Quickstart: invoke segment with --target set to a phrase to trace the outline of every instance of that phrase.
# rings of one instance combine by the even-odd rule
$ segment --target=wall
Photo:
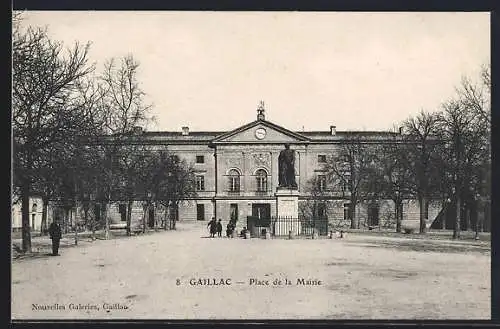
[[[41,198],[37,197],[33,197],[29,199],[30,219],[30,227],[32,231],[40,231],[41,227],[43,207],[43,202]],[[22,226],[22,219],[21,204],[21,200],[17,203],[12,205],[11,212],[11,218],[12,230],[16,231],[21,230]],[[36,206],[36,211],[32,212],[34,203]]]

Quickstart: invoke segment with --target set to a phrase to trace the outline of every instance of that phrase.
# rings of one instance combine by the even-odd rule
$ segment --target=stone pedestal
[[[301,225],[298,216],[298,207],[299,193],[296,188],[282,188],[278,187],[275,194],[276,200],[276,218],[277,220],[275,230],[275,235],[288,235],[291,230],[292,235],[299,235],[301,232]]]

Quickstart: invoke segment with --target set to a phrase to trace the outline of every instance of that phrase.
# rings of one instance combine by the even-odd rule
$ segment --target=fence
[[[287,236],[291,231],[294,236],[311,236],[316,231],[320,235],[326,236],[328,233],[328,218],[302,218],[282,217],[260,218],[252,216],[247,216],[247,227],[250,232],[252,237],[261,237],[267,232],[276,237],[283,236]]]

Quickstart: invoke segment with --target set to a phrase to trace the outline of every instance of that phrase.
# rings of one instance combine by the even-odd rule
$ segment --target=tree
[[[337,153],[329,157],[325,166],[325,172],[329,181],[342,186],[350,201],[349,209],[349,213],[351,221],[351,228],[355,229],[359,229],[359,219],[356,215],[356,205],[361,201],[365,199],[369,192],[368,185],[370,182],[370,178],[373,173],[375,156],[372,145],[363,140],[359,134],[352,134],[344,140]]]
[[[22,243],[23,251],[27,252],[31,251],[31,237],[29,221],[29,200],[33,184],[38,178],[39,165],[44,162],[43,157],[55,143],[64,143],[78,128],[84,115],[74,97],[78,81],[95,69],[88,62],[87,58],[90,44],[82,45],[77,43],[64,54],[62,44],[51,40],[48,36],[47,31],[42,29],[35,29],[30,27],[25,32],[16,27],[13,32],[13,48],[12,111],[14,163],[14,182],[19,190],[22,202]]]
[[[436,163],[436,159],[440,157],[439,150],[440,141],[439,138],[439,129],[440,115],[437,113],[427,113],[422,111],[415,117],[411,117],[404,121],[402,126],[403,138],[407,155],[409,171],[411,175],[408,180],[408,192],[416,196],[419,203],[420,233],[425,233],[426,229],[428,200],[435,188],[434,184],[439,181],[439,177]]]
[[[373,177],[374,187],[380,197],[390,199],[394,202],[394,214],[396,222],[396,232],[400,233],[403,215],[402,208],[402,204],[403,200],[410,197],[411,195],[408,189],[408,184],[410,177],[410,167],[407,156],[406,146],[403,142],[402,136],[398,133],[393,133],[392,137],[392,141],[382,144],[377,147],[377,158],[376,162],[379,169]]]
[[[490,102],[488,97],[490,88],[487,84],[489,83],[489,71],[485,68],[482,73],[482,85],[474,84],[469,78],[463,77],[461,86],[457,90],[457,97],[444,103],[441,119],[441,137],[446,146],[444,150],[446,155],[449,180],[453,188],[451,193],[454,198],[456,208],[454,225],[453,238],[458,239],[460,235],[462,217],[466,217],[466,228],[468,228],[469,209],[464,209],[463,202],[469,207],[468,203],[477,202],[476,198],[483,196],[486,190],[482,188],[487,180],[483,178],[488,175],[488,170],[490,162]],[[478,225],[476,216],[476,230]]]
[[[177,155],[167,155],[164,153],[161,161],[167,165],[171,170],[167,172],[167,179],[159,180],[158,193],[155,193],[157,199],[167,208],[171,209],[175,212],[175,216],[171,216],[170,225],[170,229],[176,229],[176,224],[178,213],[178,205],[183,202],[188,202],[197,195],[196,190],[196,185],[195,172],[193,167],[187,164],[186,160],[181,160]]]
[[[145,94],[140,88],[137,76],[138,72],[139,64],[130,54],[122,58],[118,64],[114,58],[106,62],[104,71],[100,77],[101,94],[98,105],[105,110],[101,112],[100,120],[102,123],[103,133],[106,135],[105,142],[100,145],[104,152],[104,156],[106,163],[103,167],[105,172],[105,183],[102,187],[102,203],[104,211],[105,227],[105,237],[109,239],[109,225],[108,208],[111,202],[113,202],[112,196],[119,180],[114,176],[118,170],[118,158],[122,153],[122,149],[126,143],[127,138],[135,132],[142,131],[142,127],[153,119],[149,114],[151,105],[145,103]]]

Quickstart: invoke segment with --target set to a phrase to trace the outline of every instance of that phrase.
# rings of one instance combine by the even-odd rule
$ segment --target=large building
[[[269,217],[276,214],[276,199],[275,194],[278,183],[278,157],[287,142],[296,153],[295,169],[299,195],[299,207],[307,203],[310,198],[308,186],[313,178],[321,180],[325,174],[323,166],[328,156],[355,134],[362,143],[376,143],[393,142],[398,136],[398,132],[337,131],[333,125],[324,131],[293,131],[265,119],[264,110],[261,106],[258,110],[256,120],[226,132],[202,131],[190,131],[188,126],[177,132],[142,132],[140,137],[143,142],[149,145],[162,145],[174,154],[192,164],[195,169],[197,197],[191,200],[187,200],[179,205],[178,216],[179,220],[208,220],[213,217],[222,219],[225,223],[230,219],[237,219],[240,227],[246,225],[247,216]],[[393,201],[380,199],[375,206],[362,204],[357,206],[356,215],[362,226],[394,226],[395,221]],[[326,216],[334,226],[349,226],[349,201],[342,186],[328,187],[328,196],[325,201],[329,206],[323,208]],[[404,220],[419,221],[419,205],[415,200],[405,200],[403,206]],[[427,216],[431,222],[440,211],[440,207],[430,203]],[[115,207],[115,220],[120,221],[121,216]]]
[[[349,198],[343,185],[327,186],[324,166],[328,156],[335,153],[346,141],[355,137],[359,142],[372,144],[391,143],[401,135],[397,132],[339,131],[332,125],[323,131],[293,131],[265,119],[264,109],[261,105],[257,111],[257,119],[227,132],[203,131],[190,131],[188,126],[174,132],[139,132],[139,140],[153,149],[157,146],[161,146],[193,166],[196,174],[196,198],[182,201],[173,215],[180,220],[209,220],[213,217],[222,219],[226,223],[231,219],[235,219],[239,228],[247,225],[247,216],[254,216],[265,218],[276,215],[276,198],[275,193],[278,186],[278,156],[287,143],[295,152],[295,170],[299,196],[299,209],[304,210],[311,201],[310,182],[314,179],[321,185],[324,191],[320,216],[327,219],[332,227],[350,227]],[[394,202],[390,200],[377,200],[377,202],[356,204],[356,215],[361,227],[372,226],[395,227],[395,210]],[[47,226],[55,217],[66,218],[69,230],[81,216],[78,211],[71,210],[65,215],[63,210],[51,201],[47,210]],[[403,221],[418,227],[419,215],[419,203],[415,200],[403,200]],[[117,201],[109,209],[108,213],[114,227],[123,227],[126,222],[126,205]],[[33,200],[32,230],[41,230],[41,200]],[[132,210],[132,223],[136,226],[142,222],[143,210],[140,202],[136,202]],[[442,209],[438,204],[430,203],[426,214],[430,225]],[[21,227],[20,204],[13,206],[13,229]],[[151,227],[163,216],[152,209],[147,213],[147,225]]]

